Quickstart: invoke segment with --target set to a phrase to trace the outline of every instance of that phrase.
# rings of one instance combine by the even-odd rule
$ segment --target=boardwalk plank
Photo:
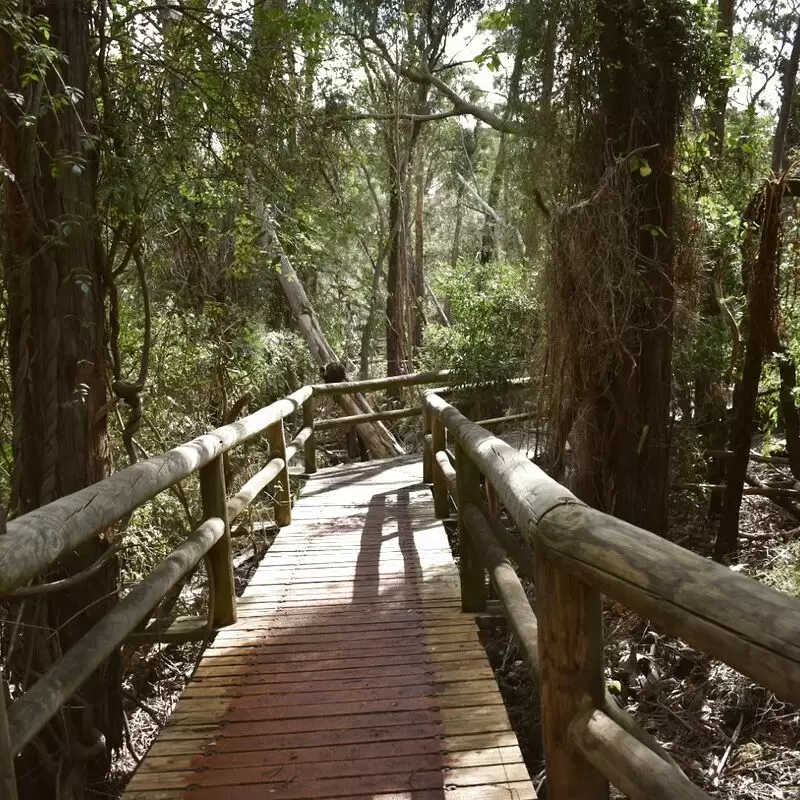
[[[280,532],[239,601],[239,622],[216,635],[170,719],[132,779],[125,796],[130,800],[340,800],[535,800],[535,795],[473,619],[461,613],[458,575],[443,528],[433,518],[429,491],[420,484],[421,466],[409,458],[321,471],[311,479],[293,512],[293,524]]]

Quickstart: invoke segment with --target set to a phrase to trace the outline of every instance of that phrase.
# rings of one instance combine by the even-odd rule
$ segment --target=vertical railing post
[[[233,624],[236,620],[236,601],[230,526],[228,516],[223,457],[219,455],[199,471],[203,519],[220,518],[224,524],[224,533],[220,540],[208,551],[208,563],[211,571],[210,580],[213,590],[211,595],[213,599],[212,620],[213,627],[217,628]]]
[[[423,444],[423,482],[430,485],[433,481],[434,459],[431,429],[430,410],[423,394],[422,405],[422,422]]]
[[[315,406],[313,392],[303,405],[303,426],[311,429],[311,433],[305,443],[304,448],[304,463],[305,473],[309,475],[313,474],[317,471],[316,454],[315,427]]]
[[[7,696],[6,685],[0,669],[0,797],[9,800],[17,800],[18,796],[17,791],[14,763],[15,754],[11,752],[11,744],[6,702]]]
[[[502,510],[502,506],[495,490],[493,486],[487,478],[485,482],[486,502],[489,509],[494,515],[499,517]]]
[[[286,448],[283,419],[267,427],[267,438],[270,448],[270,458],[281,458],[285,464],[269,487],[273,498],[273,505],[276,524],[280,527],[291,525],[291,499],[288,466],[286,455]]]
[[[459,570],[460,571],[462,608],[464,612],[477,613],[485,610],[487,597],[485,569],[472,540],[463,512],[467,504],[477,502],[482,497],[481,479],[480,472],[460,444],[456,444],[455,457],[456,479],[458,494]]]
[[[434,462],[433,471],[433,487],[434,509],[436,518],[443,519],[449,516],[450,512],[448,489],[445,478],[440,468]],[[434,461],[436,453],[446,450],[446,430],[442,420],[431,414],[431,448]]]
[[[554,799],[567,798],[571,800],[607,800],[609,794],[608,781],[581,756],[572,744],[569,733],[570,723],[581,713],[604,706],[602,606],[600,593],[562,569],[541,547],[536,547],[536,609],[540,662],[541,723],[549,797]]]

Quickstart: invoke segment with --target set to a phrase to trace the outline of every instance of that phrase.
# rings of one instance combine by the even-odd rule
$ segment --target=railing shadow
[[[247,633],[221,632],[214,655],[202,666],[149,758],[169,751],[173,766],[176,749],[185,749],[184,768],[191,771],[192,800],[211,800],[222,786],[239,786],[245,781],[277,800],[309,796],[344,797],[368,800],[375,796],[447,798],[448,764],[438,671],[428,647],[421,600],[437,573],[425,567],[419,539],[425,528],[414,530],[413,495],[417,478],[407,486],[373,494],[363,514],[336,520],[335,507],[297,505],[295,520],[309,530],[302,563],[290,564],[291,527],[281,533],[288,545],[284,555],[279,548],[271,555],[275,584],[264,585],[273,600]],[[200,710],[200,702],[217,702],[226,709],[211,728],[194,727],[209,714]],[[490,732],[474,737],[474,749],[497,747],[497,735]],[[290,586],[281,593],[280,582],[288,583],[290,570],[296,570]],[[201,739],[209,743],[201,756],[195,755]],[[230,650],[220,646],[223,640],[232,644]]]

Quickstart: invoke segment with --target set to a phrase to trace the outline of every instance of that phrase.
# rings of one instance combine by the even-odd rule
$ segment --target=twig
[[[122,688],[122,695],[133,702],[139,708],[143,711],[161,728],[165,726],[165,721],[160,719],[159,713],[142,700],[134,693],[129,690]]]
[[[739,737],[743,724],[744,716],[740,714],[740,718],[728,745],[721,759],[717,766],[713,780],[713,785],[718,788],[720,781],[720,777],[729,758],[733,747]]]

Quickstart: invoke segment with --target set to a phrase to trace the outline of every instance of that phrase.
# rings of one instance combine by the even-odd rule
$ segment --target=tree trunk
[[[718,0],[717,32],[724,37],[723,43],[725,62],[724,75],[718,80],[711,99],[710,118],[710,128],[713,134],[712,150],[717,159],[721,159],[724,153],[725,135],[725,127],[728,97],[731,84],[729,64],[731,49],[735,16],[735,5],[733,0]]]
[[[593,157],[576,164],[576,175],[582,171],[592,198],[557,214],[554,223],[554,257],[548,273],[548,303],[554,332],[554,366],[563,376],[554,389],[553,431],[574,413],[572,436],[575,490],[584,501],[635,524],[660,533],[666,529],[670,440],[670,406],[674,292],[674,227],[673,162],[685,88],[681,82],[690,71],[682,4],[677,0],[655,6],[642,0],[598,0],[600,70],[600,106],[595,124]]]
[[[405,195],[401,179],[392,175],[390,179],[389,214],[389,226],[391,238],[387,276],[386,323],[386,342],[387,376],[404,374],[408,360],[407,349],[406,314],[408,275],[408,250],[407,235],[408,231]]]
[[[501,132],[496,159],[490,183],[487,201],[490,210],[485,215],[481,244],[480,263],[485,265],[491,262],[496,255],[497,243],[497,212],[504,179],[507,159],[507,132]],[[509,123],[512,119],[519,102],[520,86],[528,47],[529,25],[524,23],[530,17],[530,10],[523,8],[520,15],[523,21],[517,45],[513,67],[509,82],[509,92],[503,116],[504,123]]]
[[[450,255],[450,264],[451,268],[455,268],[460,258],[460,251],[461,237],[463,222],[463,196],[465,191],[463,182],[459,181],[457,189],[457,193],[455,215],[455,222],[452,245]]]
[[[297,275],[281,245],[262,207],[255,202],[257,215],[265,230],[262,239],[262,247],[268,252],[274,248],[278,251],[281,267],[279,281],[300,330],[309,347],[313,359],[323,369],[329,364],[338,362],[338,358],[330,346],[320,326],[313,308]],[[359,424],[356,429],[374,458],[383,458],[405,454],[404,449],[381,421]],[[355,415],[372,411],[363,394],[341,395],[336,397],[337,402],[347,415]]]
[[[797,374],[796,365],[792,356],[787,347],[781,346],[778,362],[780,377],[780,406],[784,424],[787,453],[791,472],[796,480],[800,481],[800,416],[795,400],[795,394],[797,386]]]
[[[416,153],[415,178],[414,249],[413,269],[410,290],[413,300],[410,305],[411,313],[411,335],[412,355],[416,362],[422,349],[425,318],[424,311],[425,289],[424,254],[424,213],[425,179],[424,158],[421,147],[417,144]]]
[[[373,273],[370,298],[370,304],[366,320],[361,334],[359,380],[365,380],[369,379],[370,359],[372,352],[372,344],[375,328],[375,323],[380,311],[380,282],[382,275],[382,255],[379,260],[373,262]]]
[[[14,426],[13,507],[20,515],[106,477],[110,468],[106,421],[104,260],[96,211],[97,160],[91,135],[94,129],[89,62],[90,4],[79,0],[51,0],[38,6],[50,25],[50,44],[66,55],[58,74],[48,76],[46,91],[36,82],[21,87],[17,79],[28,70],[23,51],[14,49],[7,35],[0,35],[0,66],[4,90],[24,96],[36,125],[21,125],[21,109],[3,93],[2,152],[15,180],[6,179],[4,189],[4,262],[9,295],[8,314]],[[71,705],[20,757],[17,768],[21,797],[56,797],[60,786],[73,785],[78,798],[89,786],[100,792],[113,748],[121,746],[120,665],[116,655],[85,683]],[[117,563],[113,558],[90,579],[48,601],[29,602],[23,609],[22,632],[14,647],[22,663],[13,659],[7,667],[9,680],[25,688],[103,616],[116,601]],[[86,568],[108,549],[106,534],[101,534],[61,561],[48,577],[64,577]],[[63,97],[65,84],[83,93],[54,110],[49,99]],[[59,632],[49,637],[46,627]]]
[[[761,372],[764,358],[774,352],[778,345],[775,327],[777,267],[778,250],[780,242],[780,212],[785,189],[784,179],[771,180],[750,208],[755,208],[754,219],[760,231],[757,259],[746,279],[748,302],[748,324],[742,381],[736,393],[730,445],[733,455],[728,463],[726,488],[714,556],[719,560],[734,559],[738,553],[738,533],[740,508],[749,457]],[[786,134],[790,118],[800,59],[800,23],[797,24],[791,55],[784,77],[782,101],[774,138],[772,158],[772,173],[778,174],[785,168]]]

